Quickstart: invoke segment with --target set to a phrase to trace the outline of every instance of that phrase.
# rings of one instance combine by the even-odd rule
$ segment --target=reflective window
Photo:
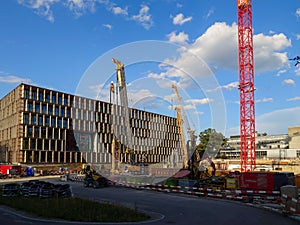
[[[26,114],[24,116],[24,124],[29,124],[29,116],[30,115]]]
[[[27,99],[29,99],[29,93],[30,93],[28,89],[25,89],[25,96],[23,96]]]
[[[32,92],[32,98],[33,100],[37,100],[37,92],[38,91],[34,90]]]
[[[40,113],[40,105],[41,104],[37,103],[35,105],[35,111],[36,113]]]
[[[56,104],[56,95],[54,93],[52,96],[52,103],[55,104]]]
[[[31,112],[33,111],[33,104],[34,103],[30,102],[28,104],[28,111]]]
[[[43,101],[43,92],[41,90],[39,93],[39,101]]]
[[[45,114],[47,113],[47,107],[44,103],[42,106],[42,113]]]
[[[50,102],[50,93],[48,91],[46,94],[46,102]]]
[[[49,105],[48,108],[48,114],[52,115],[53,113],[53,109],[52,105]]]
[[[58,97],[58,104],[61,105],[62,105],[62,96],[60,94]]]

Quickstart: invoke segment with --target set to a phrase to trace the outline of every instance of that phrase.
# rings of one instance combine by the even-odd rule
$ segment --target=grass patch
[[[128,208],[107,203],[101,203],[89,200],[82,199],[78,198],[52,198],[46,199],[34,198],[30,198],[15,196],[17,197],[4,197],[0,196],[0,205],[4,205],[13,208],[17,210],[23,211],[31,215],[46,218],[67,220],[69,221],[92,222],[133,222],[144,221],[151,218],[149,216],[143,213],[137,212],[136,210]]]

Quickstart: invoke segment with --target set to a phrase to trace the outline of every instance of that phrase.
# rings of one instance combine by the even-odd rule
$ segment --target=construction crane
[[[122,135],[124,139],[123,138],[124,142],[121,144],[124,144],[126,149],[125,154],[129,154],[129,160],[132,165],[134,160],[133,153],[135,152],[130,150],[133,149],[132,142],[133,144],[133,137],[130,124],[129,118],[129,114],[128,101],[126,83],[125,79],[125,75],[124,64],[123,64],[118,60],[114,58],[112,58],[112,62],[116,64],[117,91],[117,105],[117,109],[120,109],[120,112],[115,112],[120,115],[123,120],[124,123],[121,122],[121,124],[116,124],[117,126],[116,128],[122,130],[118,130],[117,133],[120,136]],[[118,97],[120,98],[120,102],[118,106]],[[122,107],[118,107],[119,105]]]
[[[176,112],[177,116],[178,126],[179,124],[180,137],[182,145],[183,151],[183,167],[186,168],[188,167],[188,151],[185,139],[183,125],[181,116],[181,112],[179,108],[177,107],[175,107]]]
[[[255,119],[254,90],[255,92],[254,81],[254,66],[253,43],[252,20],[252,0],[237,0],[238,22],[238,68],[239,80],[240,102],[240,151],[240,163],[242,172],[249,171],[253,171],[256,166],[256,146],[255,142],[256,136]]]
[[[185,161],[184,162],[184,166],[187,167],[188,165],[189,154],[190,152],[194,152],[196,145],[196,141],[195,130],[191,129],[190,126],[187,116],[184,109],[181,96],[176,85],[172,83],[172,87],[175,92],[177,99],[178,105],[177,114],[177,118],[180,123],[178,124],[183,124],[185,127],[189,137],[189,148],[185,147],[184,148],[184,157],[183,157]],[[186,144],[187,143],[183,142],[183,146],[186,146]],[[184,137],[184,132],[182,136]],[[182,131],[183,133],[183,129],[182,127]],[[176,106],[175,110],[177,108]]]

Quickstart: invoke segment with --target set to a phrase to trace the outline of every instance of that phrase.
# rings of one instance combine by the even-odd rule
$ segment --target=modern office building
[[[293,159],[300,158],[300,149],[299,140],[300,136],[298,136],[300,131],[300,127],[293,127],[288,129],[288,134],[274,135],[261,134],[257,134],[256,139],[256,159]],[[220,154],[228,157],[229,158],[240,158],[240,136],[236,136],[232,136],[228,139],[226,148],[220,150]]]
[[[45,163],[45,164],[80,163],[86,162],[102,164],[112,163],[112,147],[115,146],[113,153],[120,162],[130,163],[156,163],[174,160],[171,156],[174,152],[178,152],[178,160],[182,160],[178,123],[176,118],[153,113],[131,108],[129,109],[131,130],[134,138],[130,149],[124,144],[127,134],[121,132],[125,126],[123,117],[116,112],[122,111],[121,107],[109,103],[30,85],[22,83],[0,100],[0,161],[4,162],[28,164]]]

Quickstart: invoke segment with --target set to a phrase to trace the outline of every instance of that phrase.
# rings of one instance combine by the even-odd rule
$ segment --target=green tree
[[[205,130],[201,132],[200,131],[199,137],[200,143],[198,144],[196,149],[198,150],[201,156],[202,157],[205,151],[209,156],[211,156],[215,157],[221,148],[226,145],[227,141],[227,140],[222,133],[218,132],[215,129],[209,128]]]

